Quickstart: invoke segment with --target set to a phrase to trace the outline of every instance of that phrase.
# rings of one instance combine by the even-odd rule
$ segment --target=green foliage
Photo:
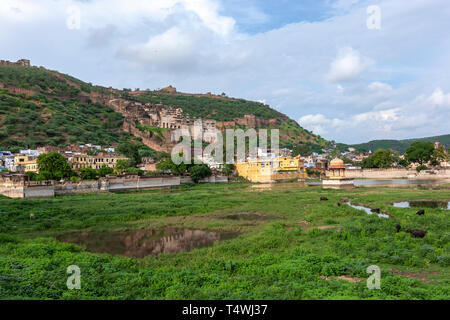
[[[38,162],[38,167],[40,171],[40,175],[45,172],[47,178],[54,179],[69,178],[75,174],[66,159],[59,153],[55,152],[50,153],[44,154],[39,155],[37,162]]]
[[[198,183],[201,180],[212,175],[212,172],[210,168],[205,164],[201,164],[197,165],[193,165],[188,169],[190,176],[194,183]]]
[[[87,168],[81,168],[79,171],[81,180],[96,180],[98,177],[98,172],[94,169],[90,167],[85,167]]]
[[[38,179],[38,174],[37,174],[34,172],[25,172],[25,174],[29,176],[29,180],[32,181],[37,181]]]
[[[102,167],[97,170],[98,176],[101,177],[105,177],[107,175],[112,175],[114,173],[114,169],[111,168],[106,166],[107,165],[102,165]]]
[[[141,156],[139,153],[139,146],[136,144],[132,143],[128,141],[124,141],[120,143],[116,149],[116,152],[123,155],[127,157],[130,161],[129,167],[133,167],[142,162]]]
[[[403,154],[406,150],[408,146],[410,146],[413,142],[417,141],[428,142],[433,142],[437,141],[444,145],[446,148],[450,148],[450,134],[430,137],[418,139],[394,140],[376,140],[365,143],[353,145],[345,145],[347,150],[348,147],[354,147],[357,151],[362,152],[368,152],[370,149],[373,153],[379,149],[391,149],[399,152]]]
[[[448,190],[419,190],[412,188],[358,188],[351,190],[324,190],[320,188],[277,187],[256,192],[247,184],[211,185],[200,184],[162,190],[65,196],[48,199],[0,199],[0,288],[2,298],[31,299],[294,299],[447,299],[449,290],[450,240],[448,214],[442,210],[430,208],[425,216],[417,216],[414,208],[393,208],[392,201],[423,199],[447,199]],[[175,228],[193,227],[216,232],[239,231],[240,235],[232,240],[218,241],[211,247],[138,259],[90,252],[83,247],[55,240],[63,233],[107,233],[128,230],[156,229],[168,225]],[[344,197],[353,198],[355,202],[372,207],[378,207],[394,216],[389,219],[382,219],[346,206],[337,207],[335,203]],[[82,290],[67,290],[67,265],[77,264],[82,270]],[[249,222],[220,218],[227,212],[259,212],[272,218]],[[381,290],[369,290],[366,286],[367,266],[377,264],[381,269]],[[394,231],[397,223],[402,224],[402,229],[423,228],[429,231],[424,239],[414,238],[408,233]],[[350,282],[338,279],[342,275],[363,279],[359,282]],[[323,194],[330,198],[328,202],[316,201]],[[331,224],[336,228],[319,230],[323,224]],[[309,221],[309,226],[299,226],[299,221]],[[36,219],[29,221],[29,213],[35,213]],[[393,274],[395,270],[411,275]],[[420,280],[423,274],[428,280]]]
[[[166,158],[157,163],[156,168],[161,171],[166,172],[173,173],[171,174],[179,175],[183,174],[188,170],[189,166],[183,162],[179,164],[175,164],[172,160],[171,158]]]
[[[81,103],[74,99],[64,100],[54,97],[39,96],[25,97],[0,90],[0,146],[15,150],[22,148],[35,148],[39,146],[49,145],[58,146],[66,144],[81,144],[90,143],[102,145],[109,145],[114,142],[118,142],[120,129],[124,119],[119,113],[115,113],[111,108],[97,104],[88,103],[88,104]]]
[[[127,159],[121,159],[119,160],[118,160],[114,169],[116,173],[123,174],[121,173],[127,172],[127,170],[131,167],[133,167],[133,163],[131,160]]]
[[[153,92],[146,93],[135,98],[142,102],[162,103],[168,106],[178,106],[182,108],[184,113],[192,118],[213,118],[219,121],[231,121],[236,118],[240,118],[247,114],[251,114],[263,119],[269,119],[281,117],[283,115],[277,111],[270,108],[266,105],[260,103],[241,99],[237,100],[226,100],[204,97],[173,95],[161,94]]]
[[[388,149],[378,149],[375,153],[364,159],[361,164],[361,168],[388,168],[392,167],[397,164],[400,164],[400,159],[398,153],[392,150]],[[407,165],[407,161],[403,161],[402,164]]]
[[[426,142],[416,141],[410,145],[406,150],[405,157],[408,161],[412,162],[416,162],[420,164],[421,165],[430,161],[434,151],[434,147],[433,143],[429,142]]]
[[[0,82],[6,83],[6,84],[27,89],[38,91],[42,93],[55,95],[75,97],[79,95],[80,91],[76,88],[59,79],[57,76],[45,70],[37,68],[26,68],[15,66],[0,66]]]
[[[158,137],[161,141],[164,141],[165,140],[164,135],[164,131],[167,129],[162,128],[158,128],[145,126],[140,124],[141,123],[136,123],[136,128],[141,131],[144,132],[150,132],[150,136],[152,137],[154,136]]]
[[[301,155],[302,156],[308,156],[312,154],[313,150],[311,146],[306,144],[302,144],[298,145],[293,148],[292,155],[294,157]]]
[[[220,169],[221,173],[227,176],[228,176],[232,175],[235,169],[235,166],[233,164],[229,164],[225,163],[221,165],[220,164]]]
[[[425,165],[420,165],[416,167],[416,171],[419,172],[427,169],[427,166]]]

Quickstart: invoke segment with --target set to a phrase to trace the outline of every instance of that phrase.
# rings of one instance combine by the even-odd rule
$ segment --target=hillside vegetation
[[[0,147],[5,149],[18,148],[32,148],[44,145],[53,145],[62,147],[68,144],[89,143],[108,145],[119,140],[123,118],[121,114],[117,113],[110,107],[91,102],[89,93],[94,92],[111,94],[107,89],[84,82],[71,76],[42,68],[13,66],[0,66],[0,83],[9,86],[31,90],[36,93],[30,96],[23,94],[14,94],[0,88]],[[123,97],[142,102],[162,103],[167,106],[181,107],[184,113],[192,118],[203,118],[214,119],[218,121],[230,121],[249,115],[255,115],[257,119],[261,119],[267,123],[269,119],[276,119],[276,123],[260,126],[269,129],[280,129],[280,146],[292,148],[299,144],[309,144],[319,149],[329,143],[325,140],[300,127],[298,123],[279,112],[261,103],[239,99],[221,99],[206,97],[171,95],[150,91],[144,95],[131,97],[125,89],[121,93]],[[113,95],[118,96],[121,92],[115,91]]]
[[[47,97],[41,94],[29,97],[21,95],[12,94],[5,90],[0,90],[0,149],[34,148],[42,145],[63,146],[70,144],[80,144],[89,143],[107,145],[119,141],[123,119],[121,114],[114,112],[111,108],[97,104],[83,104],[74,99],[64,100]]]

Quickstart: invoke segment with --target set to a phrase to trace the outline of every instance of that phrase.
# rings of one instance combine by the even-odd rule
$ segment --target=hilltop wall
[[[0,60],[0,66],[17,66],[30,67],[31,65],[30,60],[24,59],[20,59],[19,61],[13,62],[5,60]]]

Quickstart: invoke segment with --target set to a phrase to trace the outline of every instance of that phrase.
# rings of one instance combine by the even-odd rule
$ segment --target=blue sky
[[[446,0],[281,0],[277,1],[235,0],[3,0],[0,9],[0,59],[30,58],[33,64],[67,73],[92,83],[119,88],[159,89],[170,84],[185,92],[225,92],[230,96],[262,101],[298,121],[302,126],[331,140],[348,143],[357,143],[375,139],[400,139],[449,134],[450,104],[450,36],[450,3]],[[376,5],[380,13],[380,29],[368,28],[367,21],[373,13],[367,7]]]

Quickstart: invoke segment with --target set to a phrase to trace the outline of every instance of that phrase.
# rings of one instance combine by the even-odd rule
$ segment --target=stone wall
[[[103,187],[109,191],[134,190],[163,187],[167,187],[180,185],[180,176],[154,177],[144,177],[126,176],[120,177],[115,177],[107,178],[106,182]]]
[[[386,169],[368,169],[346,170],[346,177],[351,178],[379,179],[398,179],[402,178],[419,179],[441,179],[450,178],[450,169],[446,169],[426,170],[420,172],[420,173],[413,169],[395,168],[390,168]]]
[[[90,193],[100,192],[100,188],[101,184],[97,181],[80,181],[82,182],[72,183],[59,183],[55,185],[54,191],[55,195],[77,194]]]

